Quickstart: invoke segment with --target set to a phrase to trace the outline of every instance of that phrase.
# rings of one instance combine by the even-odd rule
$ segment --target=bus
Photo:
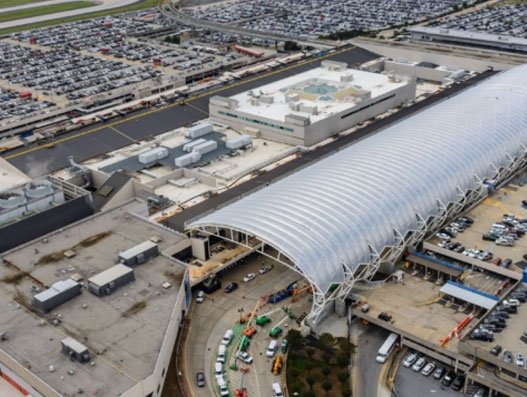
[[[376,361],[379,363],[385,363],[386,360],[394,348],[398,339],[398,335],[394,333],[390,333],[390,334],[386,340],[380,348],[376,357]]]

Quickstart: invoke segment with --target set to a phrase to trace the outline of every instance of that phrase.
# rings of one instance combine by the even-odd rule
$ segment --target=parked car
[[[465,376],[463,375],[458,375],[454,380],[452,384],[451,383],[451,388],[456,391],[460,391],[463,386],[465,382]]]
[[[407,368],[411,367],[417,360],[418,358],[416,354],[414,353],[409,353],[405,358],[403,362],[403,366]]]
[[[446,372],[446,369],[443,367],[440,366],[435,369],[433,376],[434,379],[438,380],[442,378]]]
[[[425,359],[421,357],[416,361],[412,367],[412,370],[416,372],[417,372],[421,371],[426,364],[426,360]]]
[[[247,364],[251,364],[253,361],[253,357],[251,356],[246,352],[241,352],[238,354],[238,358],[242,361]]]
[[[230,293],[237,289],[238,288],[238,284],[235,282],[231,282],[226,286],[224,290],[226,293]]]
[[[199,290],[197,295],[196,302],[199,303],[203,303],[205,299],[205,292],[203,290]]]
[[[385,312],[381,312],[378,316],[378,318],[383,320],[386,321],[390,321],[392,318],[393,317],[389,314]]]
[[[488,390],[482,387],[481,387],[476,390],[476,391],[473,395],[473,397],[487,397],[488,395]]]
[[[201,387],[205,387],[206,383],[205,376],[203,372],[197,372],[196,378],[197,386],[201,388]]]
[[[451,385],[454,380],[455,376],[456,378],[456,373],[452,370],[445,375],[441,381],[441,383],[442,385],[447,387]]]
[[[259,273],[261,274],[264,274],[272,270],[273,269],[273,265],[271,264],[267,264],[269,265],[264,265],[259,269]]]
[[[495,345],[490,351],[491,354],[497,357],[501,352],[503,350],[501,345]]]
[[[249,282],[253,280],[256,276],[256,274],[254,273],[248,273],[243,279],[244,282]]]
[[[508,351],[505,351],[503,354],[503,361],[510,364],[513,362],[513,356],[512,352]]]
[[[427,363],[423,369],[422,368],[421,374],[425,376],[427,376],[431,375],[435,368],[436,367],[434,363]]]
[[[519,367],[525,367],[525,358],[522,353],[517,353],[516,356],[516,365]]]

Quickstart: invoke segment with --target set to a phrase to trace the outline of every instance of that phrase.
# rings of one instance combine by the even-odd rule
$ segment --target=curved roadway
[[[90,13],[109,10],[133,4],[143,0],[102,0],[97,2],[103,4],[95,4],[94,6],[43,15],[8,21],[0,23],[0,29],[4,29],[46,21]],[[29,4],[30,7],[20,6],[0,9],[1,12],[16,11],[25,8],[39,7],[43,5],[47,5],[65,3],[74,0],[52,0],[38,3]]]

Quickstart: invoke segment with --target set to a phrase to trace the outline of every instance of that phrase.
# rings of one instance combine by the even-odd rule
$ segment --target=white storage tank
[[[211,123],[207,122],[202,122],[192,127],[188,128],[185,133],[185,137],[194,139],[207,134],[213,132],[213,127]]]
[[[190,142],[183,145],[183,151],[188,152],[192,152],[193,148],[198,145],[202,143],[206,142],[206,140],[201,138]]]
[[[239,149],[251,144],[252,142],[252,138],[248,135],[244,134],[227,141],[225,146],[229,149],[234,150]]]
[[[193,148],[193,152],[196,152],[202,155],[213,151],[216,150],[218,145],[216,141],[208,141],[196,146]]]
[[[164,158],[168,156],[169,152],[167,148],[163,147],[158,147],[156,148],[155,148],[139,154],[138,157],[138,161],[143,164],[149,164],[156,161]]]
[[[181,156],[175,159],[175,166],[178,167],[182,168],[188,166],[197,162],[201,159],[201,157],[200,153],[195,152],[191,152],[191,153]]]

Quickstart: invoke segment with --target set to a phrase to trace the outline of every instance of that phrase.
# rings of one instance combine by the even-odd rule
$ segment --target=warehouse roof
[[[160,255],[135,268],[135,281],[103,299],[87,292],[79,295],[44,316],[32,310],[30,305],[36,285],[42,289],[52,285],[56,288],[58,279],[70,284],[70,279],[85,280],[102,277],[113,265],[118,253],[155,236],[159,238],[159,250],[164,253],[184,238],[136,214],[138,205],[146,212],[146,205],[138,201],[130,201],[111,210],[102,212],[3,254],[5,265],[0,268],[0,330],[9,334],[9,342],[0,344],[0,353],[9,355],[29,372],[51,387],[59,396],[75,396],[80,388],[87,394],[101,396],[116,396],[121,395],[154,372],[173,312],[182,296],[180,288],[183,283],[185,268],[166,255]],[[72,361],[61,353],[60,341],[69,336],[83,344],[92,352],[93,366]],[[75,371],[66,382],[63,377],[70,369]],[[166,289],[162,286],[169,281],[174,287]],[[65,257],[65,251],[73,251],[76,255]],[[57,371],[48,371],[51,364]],[[66,285],[61,282],[58,287]]]
[[[524,155],[527,144],[527,113],[524,108],[527,97],[527,66],[520,66],[500,74],[432,107],[420,112],[302,170],[191,223],[188,227],[212,232],[216,226],[239,230],[255,236],[288,257],[301,272],[321,291],[326,292],[331,284],[346,282],[348,271],[354,272],[360,264],[369,264],[392,247],[399,247],[411,237],[410,232],[423,230],[423,221],[428,226],[437,217],[443,217],[446,209],[461,208],[447,204],[460,201],[468,191],[482,189],[482,179],[496,177],[500,167],[508,167],[512,158]]]

